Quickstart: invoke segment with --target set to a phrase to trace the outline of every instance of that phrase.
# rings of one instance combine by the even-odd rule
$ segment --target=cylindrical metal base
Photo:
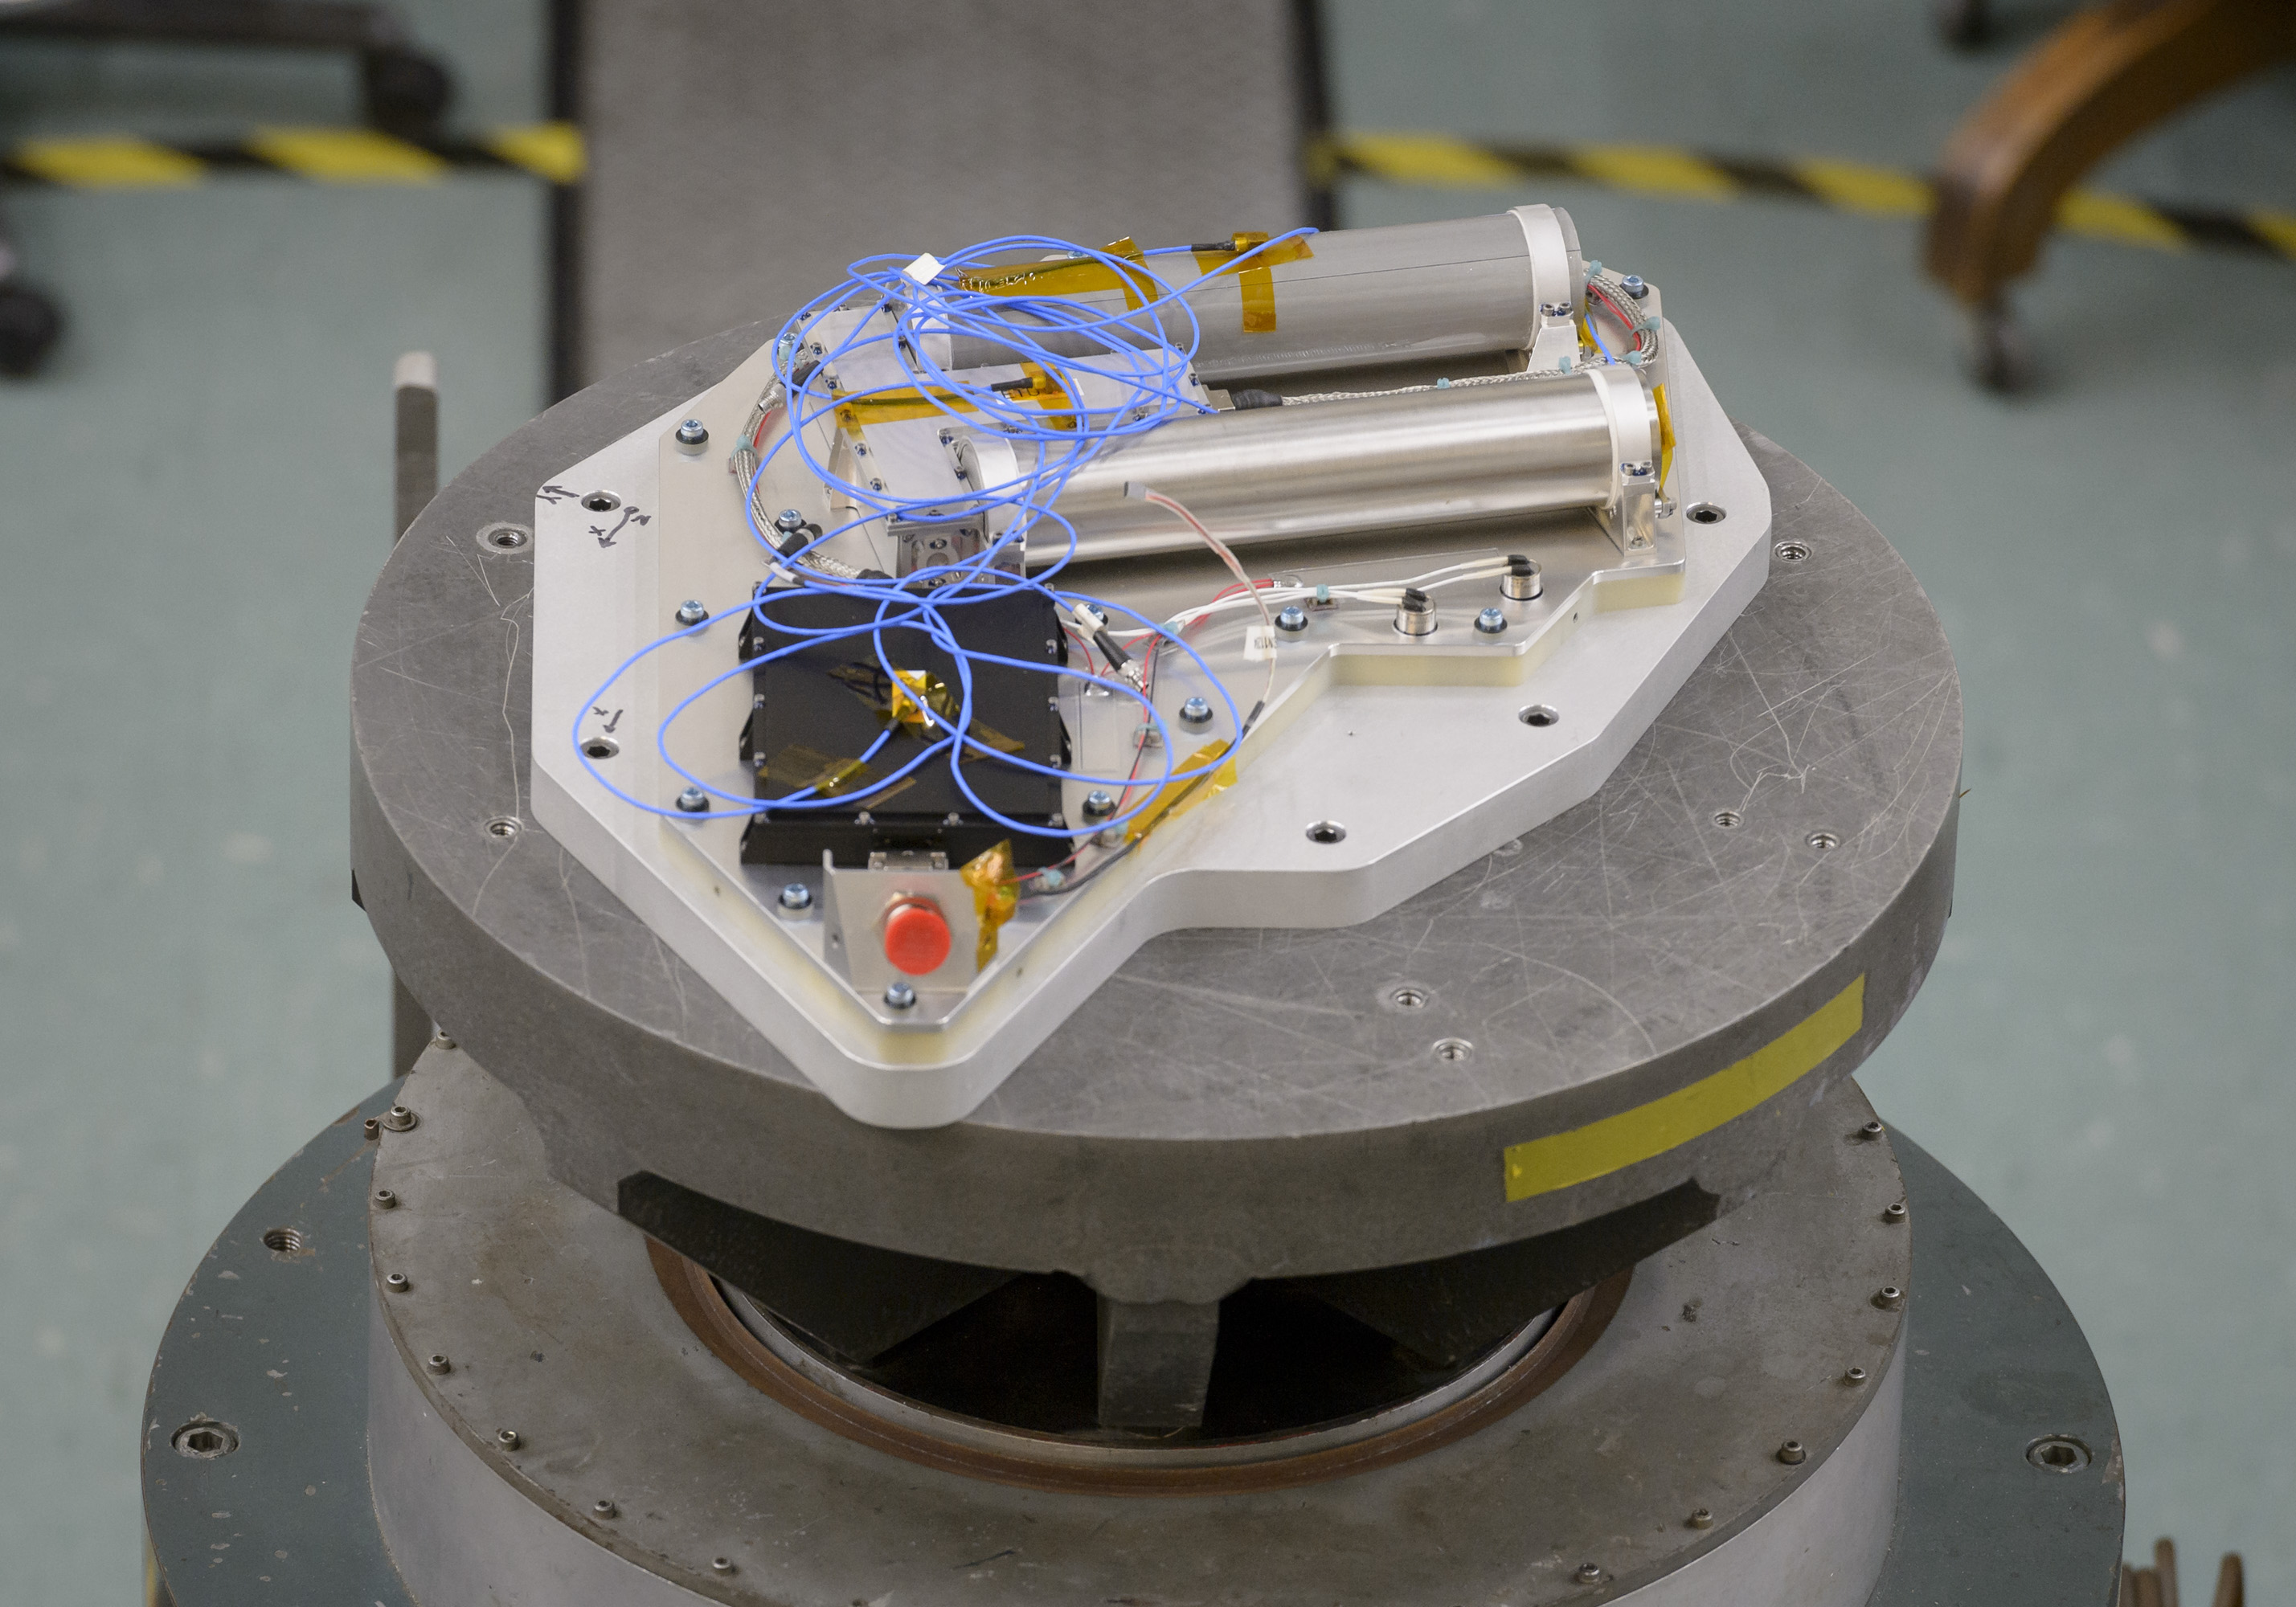
[[[192,1278],[163,1341],[152,1379],[143,1463],[153,1600],[186,1607],[238,1607],[248,1600],[342,1600],[398,1607],[441,1607],[455,1598],[411,1588],[384,1543],[370,1475],[370,1324],[380,1324],[381,1276],[366,1241],[370,1165],[378,1144],[406,1144],[426,1128],[364,1139],[360,1124],[400,1097],[394,1084],[318,1136],[251,1199]],[[1923,1245],[1897,1376],[1868,1380],[1875,1401],[1829,1451],[1809,1439],[1801,1469],[1760,1460],[1775,1426],[1744,1447],[1746,1469],[1771,1468],[1800,1490],[1772,1505],[1764,1526],[1791,1521],[1813,1489],[1864,1483],[1841,1477],[1885,1421],[1875,1411],[1892,1386],[1904,1389],[1895,1512],[1870,1604],[1892,1607],[1941,1601],[2092,1607],[2112,1598],[2121,1545],[2120,1454],[2105,1388],[2073,1320],[2038,1267],[1980,1201],[1916,1148],[1893,1137],[1912,1218],[1897,1231]],[[1226,1498],[1056,1497],[964,1480],[1020,1540],[906,1531],[878,1560],[950,1588],[1080,1598],[1084,1587],[1049,1568],[1034,1538],[1048,1503],[1079,1499],[1123,1523],[1146,1513],[1224,1511]],[[809,1477],[767,1480],[764,1505],[695,1472],[660,1496],[710,1508],[768,1561],[855,1516],[865,1478],[918,1478],[920,1471],[800,1421],[790,1437],[817,1462]],[[649,1428],[654,1401],[623,1398],[580,1414],[581,1440],[542,1451],[537,1416],[515,1424],[523,1453],[582,1499],[581,1531],[550,1519],[636,1602],[660,1578],[591,1539],[601,1499],[620,1513],[666,1513],[665,1501],[586,1490],[582,1465]],[[504,1476],[438,1417],[432,1400],[394,1345],[373,1350],[377,1376],[414,1405],[411,1428],[531,1522],[544,1492],[524,1467]],[[1603,1365],[1597,1350],[1531,1404],[1572,1429],[1562,1448],[1595,1479],[1622,1477],[1624,1444],[1583,1414]],[[695,1341],[663,1299],[644,1319],[649,1343],[678,1354],[672,1375],[702,1396],[755,1413],[761,1398]],[[1573,1505],[1539,1502],[1520,1486],[1482,1538],[1576,1570],[1602,1557],[1558,1553]],[[1710,1295],[1685,1325],[1680,1302],[1656,1299],[1667,1262],[1705,1252],[1693,1242],[1646,1262],[1608,1338],[1650,1327],[1669,1342],[1723,1315]],[[554,1332],[480,1367],[492,1389],[518,1381],[546,1396],[567,1357]],[[472,1239],[447,1275],[480,1301],[537,1287]],[[1775,1385],[1763,1359],[1732,1369],[1680,1369],[1691,1401],[1731,1403]],[[666,1600],[799,1599],[742,1572],[717,1573],[701,1576]],[[1712,1531],[1655,1511],[1634,1546],[1703,1533],[1714,1560],[1734,1552]],[[560,1269],[631,1288],[594,1259],[586,1235],[556,1237]],[[1135,1579],[1173,1563],[1108,1541],[1107,1566]],[[1698,1563],[1677,1570],[1637,1602],[1707,1583]],[[1633,1582],[1613,1573],[1570,1599],[1613,1600]],[[581,1332],[585,1308],[558,1302],[547,1316],[569,1335]],[[496,1169],[482,1153],[461,1151],[475,1193]],[[1305,1600],[1330,1580],[1300,1576],[1274,1595]],[[1466,1442],[1419,1459],[1424,1468],[1479,1454]],[[533,1222],[545,1239],[580,1215],[571,1208]],[[1743,1211],[1701,1240],[1740,1239]],[[1319,1488],[1331,1500],[1370,1486],[1344,1479]],[[2050,1445],[2073,1447],[2069,1464],[2034,1452]],[[1826,1600],[1767,1589],[1754,1600]],[[1380,1508],[1359,1495],[1343,1519]],[[1251,1498],[1278,1506],[1311,1492]],[[1201,1556],[1193,1529],[1180,1558]],[[1345,1523],[1322,1538],[1346,1545]]]

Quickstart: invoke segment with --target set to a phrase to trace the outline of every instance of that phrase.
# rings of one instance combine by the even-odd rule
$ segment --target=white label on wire
[[[903,269],[905,275],[921,286],[930,283],[943,269],[943,263],[929,253],[919,256]]]

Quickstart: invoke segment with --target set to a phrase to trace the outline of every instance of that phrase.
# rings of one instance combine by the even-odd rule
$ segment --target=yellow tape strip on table
[[[1863,1025],[1863,973],[1809,1017],[1761,1049],[1680,1090],[1645,1104],[1573,1130],[1508,1146],[1504,1152],[1505,1193],[1511,1202],[1587,1182],[1665,1152],[1718,1127],[1787,1088],[1849,1041]]]

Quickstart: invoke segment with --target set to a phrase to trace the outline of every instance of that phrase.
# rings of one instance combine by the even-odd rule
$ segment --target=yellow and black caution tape
[[[1639,194],[1708,201],[1775,197],[1875,216],[1923,217],[1932,206],[1931,182],[1917,172],[1828,159],[1768,160],[1719,155],[1682,147],[1638,144],[1524,145],[1473,142],[1438,134],[1370,132],[1329,136],[1310,158],[1318,183],[1353,174],[1405,184],[1502,189],[1538,178],[1570,178]],[[0,182],[96,190],[187,187],[221,172],[275,172],[333,184],[404,184],[435,182],[460,169],[521,170],[560,185],[578,183],[587,168],[581,130],[569,123],[549,122],[496,128],[477,140],[417,144],[369,129],[352,127],[268,127],[231,143],[172,144],[127,135],[31,139],[0,155]],[[2263,209],[2221,210],[2179,207],[2088,190],[2074,190],[2059,205],[2056,226],[2070,234],[2175,251],[2202,246],[2296,259],[2296,212]]]
[[[522,170],[558,185],[578,183],[586,171],[586,154],[580,129],[566,122],[550,122],[499,127],[473,141],[418,144],[370,129],[355,127],[266,127],[238,142],[209,144],[168,144],[125,135],[28,140],[0,154],[0,181],[90,190],[177,188],[194,185],[218,173],[255,171],[286,174],[324,183],[351,184],[417,184],[436,182],[460,169]]]
[[[1932,206],[1931,181],[1916,172],[1825,159],[1777,160],[1721,156],[1681,147],[1636,144],[1523,145],[1478,143],[1427,133],[1362,133],[1330,136],[1314,158],[1320,181],[1351,174],[1412,185],[1473,188],[1510,188],[1528,179],[1570,178],[1644,195],[1713,202],[1757,198],[1785,199],[1875,216],[1924,217]],[[2075,190],[2058,207],[2056,227],[2070,234],[2173,251],[2203,246],[2296,259],[2296,213],[2263,209],[2237,211],[2181,208],[2088,190]]]

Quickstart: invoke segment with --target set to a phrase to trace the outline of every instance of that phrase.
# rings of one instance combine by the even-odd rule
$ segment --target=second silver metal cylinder
[[[1113,559],[1198,548],[1201,539],[1169,511],[1126,494],[1133,483],[1178,500],[1229,545],[1449,525],[1570,508],[1608,506],[1615,497],[1621,461],[1649,461],[1656,451],[1656,411],[1641,380],[1625,369],[1209,414],[1177,420],[1083,466],[1053,504],[1076,528],[1079,560]],[[1038,566],[1058,558],[1065,532],[1046,522],[1030,535],[1029,562]]]

